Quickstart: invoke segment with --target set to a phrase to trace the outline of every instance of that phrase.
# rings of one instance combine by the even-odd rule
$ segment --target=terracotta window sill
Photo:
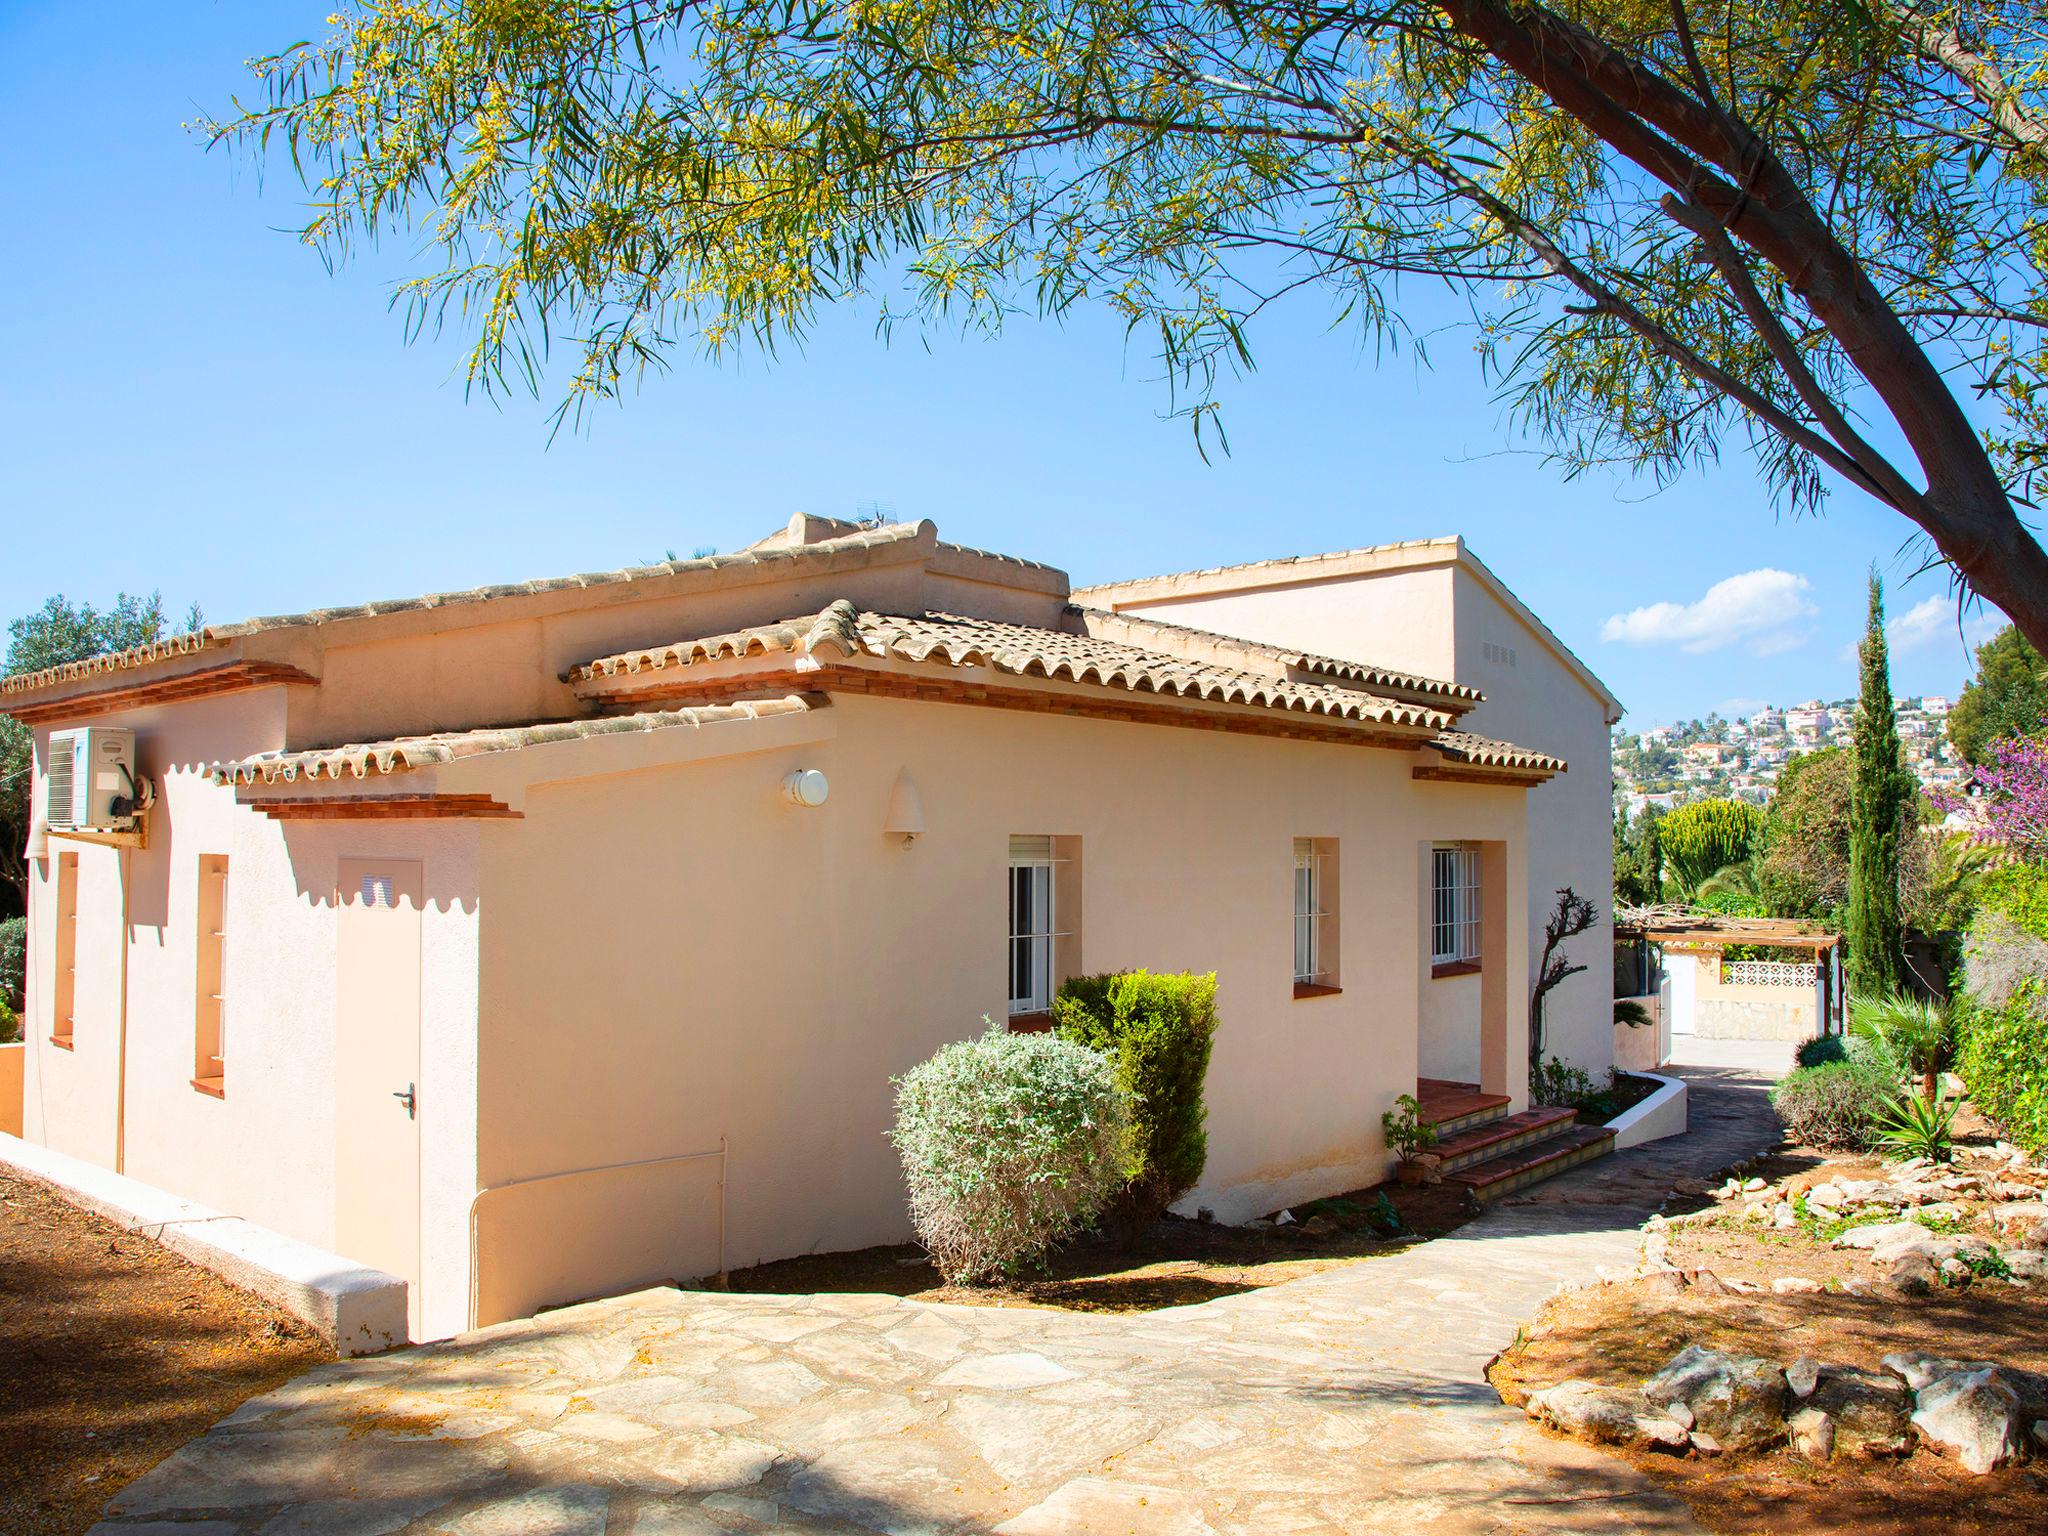
[[[1440,979],[1481,974],[1482,964],[1477,960],[1464,960],[1462,961],[1439,963],[1432,965],[1432,979]]]
[[[1296,981],[1293,985],[1293,996],[1295,1000],[1341,995],[1342,987],[1334,985]]]
[[[1049,1031],[1052,1025],[1051,1015],[1045,1011],[1036,1013],[1012,1014],[1008,1016],[1008,1028],[1014,1033],[1036,1033]]]
[[[52,1034],[49,1038],[49,1044],[71,1052],[75,1047],[71,1037]]]
[[[195,1077],[190,1080],[190,1084],[195,1090],[216,1098],[224,1098],[224,1078],[220,1076],[212,1077]]]

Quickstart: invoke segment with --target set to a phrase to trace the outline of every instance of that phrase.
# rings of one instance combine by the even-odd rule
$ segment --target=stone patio
[[[1758,1075],[1740,1068],[1691,1069],[1694,1133],[1618,1154],[1509,1201],[1447,1238],[1282,1285],[1161,1312],[1121,1316],[936,1305],[884,1296],[755,1296],[659,1290],[545,1314],[433,1346],[322,1367],[243,1408],[115,1497],[94,1536],[704,1536],[761,1531],[997,1534],[1001,1536],[1206,1536],[1210,1533],[1696,1532],[1687,1512],[1616,1458],[1542,1435],[1497,1401],[1484,1368],[1560,1282],[1633,1262],[1637,1227],[1676,1178],[1704,1176],[1776,1139]]]

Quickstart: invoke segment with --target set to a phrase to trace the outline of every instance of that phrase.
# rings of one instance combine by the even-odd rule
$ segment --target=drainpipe
[[[119,989],[117,1047],[116,1120],[113,1168],[118,1175],[125,1171],[125,1112],[128,1035],[129,953],[131,947],[129,921],[130,901],[131,849],[118,846],[115,850],[119,862],[121,894]]]

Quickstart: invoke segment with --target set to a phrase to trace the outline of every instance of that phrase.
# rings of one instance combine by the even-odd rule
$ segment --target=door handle
[[[393,1091],[392,1096],[403,1104],[409,1119],[416,1118],[416,1101],[415,1084],[409,1082],[407,1088],[402,1091]]]

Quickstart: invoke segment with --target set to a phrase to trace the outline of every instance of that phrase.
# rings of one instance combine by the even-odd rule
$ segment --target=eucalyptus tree
[[[904,320],[983,327],[1100,304],[1155,345],[1199,445],[1215,426],[1217,374],[1250,366],[1252,321],[1283,295],[1314,289],[1374,343],[1419,343],[1409,288],[1442,282],[1469,304],[1479,358],[1514,413],[1570,474],[1616,462],[1661,481],[1734,445],[1752,452],[1784,509],[1810,512],[1843,483],[1905,516],[1960,577],[2048,650],[2048,557],[2019,514],[2048,455],[2048,246],[2042,218],[2048,139],[2043,0],[1552,0],[345,0],[329,35],[257,61],[261,90],[205,126],[215,138],[288,149],[313,192],[305,238],[331,257],[392,234],[424,254],[402,294],[412,324],[458,328],[476,384],[543,388],[552,351],[569,344],[565,410],[608,395],[678,351],[800,340],[825,306],[862,298],[886,329]]]

